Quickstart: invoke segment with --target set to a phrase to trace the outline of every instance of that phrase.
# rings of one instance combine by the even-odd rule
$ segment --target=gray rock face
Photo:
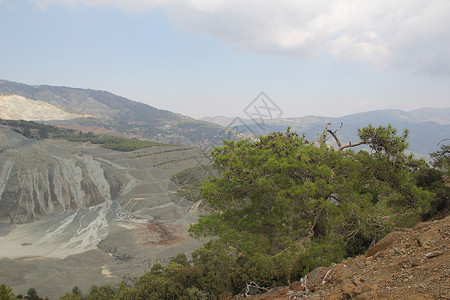
[[[122,196],[121,192],[123,187],[129,183],[129,179],[112,167],[97,160],[92,155],[83,155],[68,157],[64,157],[43,151],[34,146],[24,149],[19,149],[14,152],[8,150],[5,157],[1,159],[0,168],[1,172],[0,179],[0,223],[23,223],[64,211],[84,207],[90,207],[114,199],[118,199]]]
[[[176,194],[177,186],[170,181],[169,174],[161,168],[182,169],[198,162],[193,156],[201,152],[194,148],[175,146],[149,148],[136,152],[126,153],[103,149],[89,143],[73,143],[61,140],[47,140],[29,144],[24,141],[15,142],[14,135],[9,148],[0,153],[0,224],[23,224],[63,213],[95,208],[106,203],[116,202],[114,218],[119,219],[125,218],[140,223],[147,223],[155,220],[169,222],[185,220],[187,209],[193,204]]]
[[[149,220],[157,219],[174,220],[184,217],[185,210],[191,203],[175,193],[177,186],[169,180],[170,170],[180,170],[197,165],[199,161],[192,156],[199,155],[200,151],[194,148],[175,146],[149,148],[138,152],[125,153],[105,149],[89,144],[73,143],[61,140],[48,140],[32,143],[18,138],[16,133],[11,131],[7,134],[13,137],[4,138],[9,142],[9,147],[0,153],[0,223],[13,224],[20,224],[43,219],[48,216],[81,208],[89,208],[110,201],[116,201],[126,211],[137,217]]]

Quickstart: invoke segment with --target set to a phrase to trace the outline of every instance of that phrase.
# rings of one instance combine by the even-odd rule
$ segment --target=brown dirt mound
[[[391,233],[381,240],[363,255],[350,259],[345,260],[339,264],[326,268],[318,268],[309,273],[306,278],[287,287],[281,287],[275,288],[262,295],[249,296],[248,299],[389,299],[450,299],[450,237],[450,215],[446,219],[420,223],[413,228]],[[239,299],[245,296],[237,296],[233,299]]]
[[[145,246],[150,246],[159,245],[166,246],[178,243],[186,239],[185,234],[187,228],[181,224],[172,224],[153,221],[152,223],[147,225],[143,225],[144,229],[140,233],[141,235],[146,237],[145,242],[142,244]]]

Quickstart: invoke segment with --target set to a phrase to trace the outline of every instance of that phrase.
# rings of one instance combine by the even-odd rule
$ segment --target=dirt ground
[[[417,300],[422,299],[450,299],[450,215],[446,219],[420,223],[413,228],[391,233],[376,244],[363,255],[347,260],[327,268],[318,268],[309,273],[306,277],[288,287],[277,287],[263,294],[248,297],[248,299],[287,299],[291,300],[298,299],[407,299]],[[242,295],[234,297],[234,299],[242,299],[246,296]]]
[[[36,288],[39,295],[51,299],[56,299],[68,292],[76,285],[80,287],[84,293],[88,293],[91,286],[95,285],[99,286],[109,284],[115,287],[123,280],[129,284],[134,284],[140,276],[149,271],[152,265],[157,262],[165,264],[173,257],[179,253],[189,254],[193,250],[201,246],[201,242],[188,237],[186,233],[188,225],[184,223],[169,223],[155,222],[151,224],[136,224],[131,222],[121,221],[112,224],[110,232],[106,238],[99,243],[97,249],[90,250],[79,254],[71,255],[61,259],[33,256],[14,258],[0,258],[0,282],[12,287],[15,294],[25,295],[30,286]]]

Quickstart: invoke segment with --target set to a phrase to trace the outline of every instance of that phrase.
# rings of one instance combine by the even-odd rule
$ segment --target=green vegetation
[[[15,295],[12,293],[12,289],[4,284],[1,284],[0,287],[0,300],[11,300],[15,299]]]
[[[17,297],[14,295],[11,288],[4,284],[0,284],[0,300],[6,300],[21,299],[23,298],[33,300],[39,300],[48,299],[46,298],[39,297],[39,296],[36,289],[34,288],[29,288],[27,292],[27,296],[23,297],[22,295],[17,295]]]
[[[252,143],[248,141],[226,142],[223,147],[213,150],[214,164],[223,176],[209,179],[201,190],[211,209],[211,213],[201,217],[198,224],[191,227],[191,232],[196,236],[215,237],[195,254],[194,265],[204,267],[212,283],[211,289],[216,296],[226,293],[240,293],[247,282],[256,281],[261,287],[287,283],[303,276],[316,267],[364,252],[372,242],[380,239],[395,228],[416,224],[424,210],[428,212],[433,194],[416,186],[415,175],[418,171],[427,168],[426,163],[405,155],[407,132],[400,136],[392,127],[369,127],[358,131],[362,142],[370,147],[370,152],[364,151],[354,152],[349,147],[339,152],[327,146],[323,137],[319,143],[310,143],[293,132],[275,133],[260,137],[259,141]]]
[[[440,150],[430,154],[433,159],[432,165],[435,167],[424,169],[418,174],[417,181],[417,185],[435,194],[431,204],[431,210],[423,213],[423,218],[427,219],[444,217],[450,213],[450,187],[449,183],[450,177],[450,145],[441,145]]]
[[[35,288],[29,288],[27,292],[27,296],[25,297],[26,299],[35,300],[43,300],[43,298],[39,296]]]
[[[172,176],[171,180],[180,188],[176,191],[179,195],[190,201],[195,202],[201,199],[201,193],[200,188],[205,180],[212,174],[215,172],[210,166],[204,165],[192,168],[187,169],[173,176]]]
[[[81,290],[78,286],[74,286],[71,293],[67,293],[65,296],[60,297],[61,300],[81,300],[83,299],[83,295]],[[98,288],[95,287],[95,286],[93,286],[93,290],[97,290],[98,292]]]
[[[114,136],[105,135],[101,136],[94,135],[91,131],[86,134],[72,135],[65,136],[61,137],[72,142],[90,142],[94,144],[101,144],[103,148],[120,151],[124,151],[126,152],[154,146],[167,146],[164,144],[158,143],[144,140],[132,139]]]
[[[442,171],[445,176],[450,177],[450,145],[446,145],[442,144],[440,148],[440,150],[430,154],[431,158],[432,157],[433,161],[432,165],[436,168]],[[443,141],[449,141],[447,140],[449,139],[445,140]]]

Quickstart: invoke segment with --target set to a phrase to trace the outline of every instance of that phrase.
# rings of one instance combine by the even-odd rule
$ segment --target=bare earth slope
[[[293,283],[290,287],[281,287],[273,289],[264,294],[249,297],[249,299],[365,299],[450,299],[450,216],[444,219],[431,222],[420,223],[412,229],[391,233],[375,245],[364,255],[349,259],[328,268],[318,268],[308,274],[302,281]],[[235,299],[245,298],[236,295]]]
[[[200,242],[187,236],[187,227],[197,219],[199,204],[188,201],[176,194],[177,186],[169,179],[173,174],[209,162],[199,148],[182,146],[157,146],[126,153],[100,148],[89,143],[76,143],[60,140],[29,141],[13,131],[0,127],[0,140],[9,146],[0,151],[0,282],[11,286],[15,294],[25,294],[28,288],[35,287],[41,295],[55,300],[77,284],[87,293],[91,285],[118,284],[122,280],[131,281],[146,272],[156,262],[165,262],[180,252],[189,253],[200,246]]]
[[[84,115],[69,113],[55,106],[45,102],[36,100],[31,100],[21,96],[15,95],[0,95],[0,119],[24,120],[31,121],[67,120],[70,120],[83,117],[89,117],[89,115]]]
[[[15,132],[8,128],[1,126],[0,127],[0,151],[6,149],[10,148],[14,148],[28,144],[34,143],[34,141],[30,139],[29,139],[22,135]]]

